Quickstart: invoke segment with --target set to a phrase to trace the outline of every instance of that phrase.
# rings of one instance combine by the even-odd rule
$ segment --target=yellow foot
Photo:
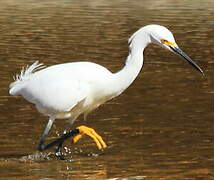
[[[77,134],[77,135],[73,137],[73,143],[75,143],[85,134],[91,137],[95,142],[98,148],[99,149],[103,149],[107,147],[106,143],[103,140],[101,136],[96,133],[94,129],[84,126],[78,126],[80,127],[75,128],[79,130],[79,134]]]

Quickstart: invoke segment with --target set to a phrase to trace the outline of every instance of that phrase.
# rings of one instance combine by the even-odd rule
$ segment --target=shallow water
[[[28,0],[6,0],[0,2],[0,91],[0,173],[1,179],[121,179],[162,179],[166,180],[177,179],[185,180],[198,179],[214,179],[214,142],[213,103],[214,89],[213,28],[213,12],[214,2],[210,0],[199,1],[187,0],[174,1],[170,0],[141,0],[128,1],[124,0],[103,1],[48,0],[44,1]],[[108,68],[114,72],[121,68],[127,55],[127,39],[131,34],[144,25],[153,23],[167,26],[174,34],[178,44],[186,52],[200,65],[206,74],[205,79],[190,66],[178,57],[154,45],[150,45],[145,52],[145,63],[143,69],[133,84],[119,97],[105,104],[88,116],[88,121],[77,121],[72,128],[83,124],[93,128],[100,134],[108,144],[108,148],[103,151],[98,151],[90,138],[85,137],[78,144],[72,145],[68,140],[65,145],[70,151],[66,157],[67,161],[61,161],[55,158],[52,150],[39,154],[35,150],[40,136],[47,121],[47,117],[40,115],[33,106],[20,97],[13,97],[8,95],[8,85],[13,81],[12,77],[24,66],[38,60],[46,65],[50,65],[72,61],[90,61],[98,63]],[[57,120],[48,140],[55,138],[57,134],[62,132],[66,124],[64,120]]]

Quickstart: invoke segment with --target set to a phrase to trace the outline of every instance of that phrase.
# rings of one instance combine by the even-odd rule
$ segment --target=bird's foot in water
[[[98,148],[99,149],[103,149],[107,147],[106,143],[103,140],[101,136],[96,133],[94,129],[84,126],[78,126],[80,127],[75,128],[79,130],[79,133],[73,137],[73,143],[75,143],[85,134],[91,137],[95,142]]]
[[[56,152],[55,155],[58,159],[63,160],[65,160],[65,158],[64,154],[60,151],[58,152]]]

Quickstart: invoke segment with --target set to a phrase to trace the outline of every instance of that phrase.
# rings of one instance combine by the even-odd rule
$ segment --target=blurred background
[[[82,1],[74,0],[5,0],[0,2],[0,142],[0,179],[120,179],[144,179],[152,180],[162,179],[166,180],[177,179],[185,180],[200,179],[214,179],[214,158],[213,154],[214,142],[213,102],[214,94],[214,61],[213,57],[214,47],[214,0],[208,0],[118,0],[86,0]],[[20,97],[9,96],[8,91],[9,84],[13,81],[13,77],[24,67],[38,60],[48,66],[67,62],[82,61],[88,61],[98,63],[115,72],[123,67],[128,51],[127,40],[137,29],[148,24],[159,24],[168,27],[173,33],[179,46],[204,70],[206,76],[203,77],[179,57],[155,45],[150,45],[144,52],[144,67],[135,81],[122,95],[102,106],[88,116],[87,121],[83,121],[81,116],[71,129],[79,125],[86,125],[93,128],[101,135],[109,147],[104,151],[97,150],[92,140],[86,137],[74,145],[68,140],[65,145],[67,149],[66,161],[61,161],[55,158],[52,149],[41,154],[36,153],[37,143],[48,119],[37,112],[34,106]],[[56,120],[55,125],[49,136],[49,140],[56,138],[68,124],[63,120]]]

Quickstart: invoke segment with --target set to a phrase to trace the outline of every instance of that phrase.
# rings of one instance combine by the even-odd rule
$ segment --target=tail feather
[[[17,75],[12,78],[14,78],[14,82],[11,83],[9,87],[10,89],[9,93],[12,95],[14,95],[18,93],[16,92],[20,89],[22,82],[23,82],[29,78],[34,72],[40,69],[46,67],[42,64],[44,63],[39,63],[39,61],[34,62],[33,64],[29,66],[23,67],[20,73],[21,74],[15,74]]]

